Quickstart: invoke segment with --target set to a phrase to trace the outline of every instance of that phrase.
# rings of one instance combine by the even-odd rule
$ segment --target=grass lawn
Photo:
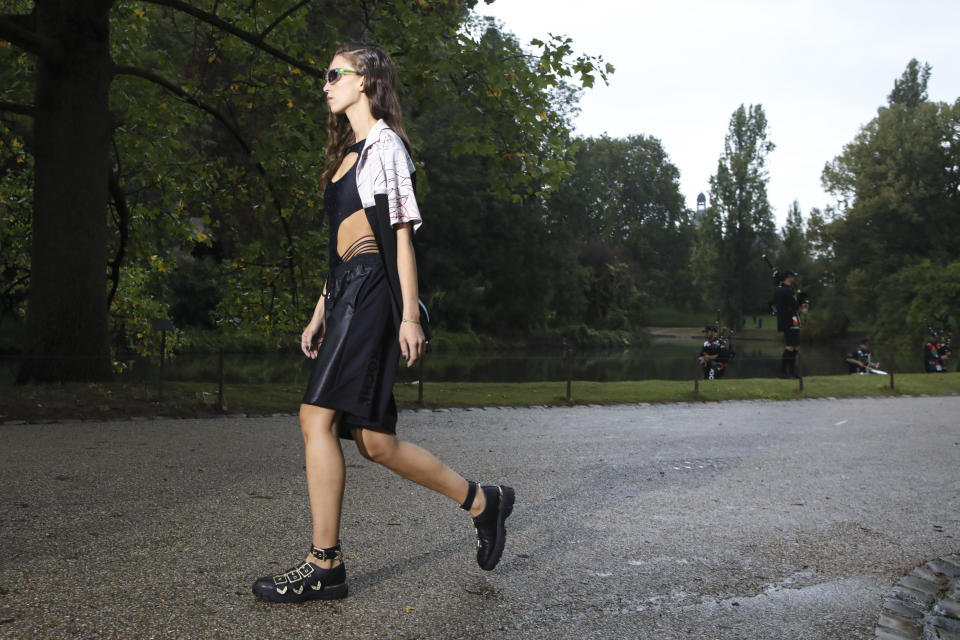
[[[572,403],[566,402],[566,382],[498,383],[425,383],[424,388],[424,408],[463,407],[641,403],[711,401],[755,399],[777,401],[801,398],[960,394],[960,373],[934,374],[896,374],[894,389],[890,389],[890,378],[886,376],[819,376],[803,378],[804,388],[800,393],[798,381],[769,378],[737,379],[699,382],[699,392],[695,394],[693,381],[572,382]],[[217,384],[184,382],[166,383],[161,398],[156,387],[125,383],[44,385],[0,388],[0,422],[23,420],[44,421],[91,419],[113,419],[143,416],[201,417],[219,414]],[[299,385],[283,384],[227,384],[224,391],[227,413],[267,414],[296,412],[303,389]],[[400,408],[417,408],[417,385],[397,384],[394,391]]]

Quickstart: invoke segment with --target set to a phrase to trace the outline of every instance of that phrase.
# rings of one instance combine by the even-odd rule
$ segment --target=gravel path
[[[401,415],[401,434],[428,448],[469,478],[512,483],[518,496],[503,562],[494,572],[483,572],[473,563],[473,527],[455,505],[361,458],[350,443],[345,443],[348,477],[342,530],[351,596],[344,601],[293,606],[260,604],[249,593],[253,578],[294,565],[307,549],[309,530],[300,436],[295,417],[0,426],[0,638],[441,638],[844,639],[874,638],[884,598],[921,564],[960,552],[960,397],[929,397],[417,412]]]

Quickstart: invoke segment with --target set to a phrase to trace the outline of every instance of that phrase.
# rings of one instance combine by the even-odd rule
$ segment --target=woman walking
[[[424,354],[425,336],[421,326],[413,232],[422,224],[413,189],[413,165],[400,116],[396,69],[390,56],[380,46],[369,44],[341,44],[329,66],[324,87],[329,108],[324,203],[329,218],[331,270],[312,317],[301,337],[301,351],[316,362],[300,408],[300,424],[305,446],[307,484],[312,518],[312,544],[304,561],[286,572],[258,579],[253,586],[255,596],[273,602],[301,602],[312,599],[338,599],[348,596],[339,532],[346,470],[339,438],[352,439],[362,455],[401,476],[451,498],[472,515],[477,534],[477,562],[482,569],[493,570],[502,555],[506,533],[504,522],[513,509],[514,491],[511,487],[470,483],[427,451],[396,437],[397,410],[392,392],[397,364],[401,355],[409,367]]]

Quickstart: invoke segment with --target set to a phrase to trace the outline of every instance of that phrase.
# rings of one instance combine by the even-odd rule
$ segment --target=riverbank
[[[555,406],[743,400],[750,399],[777,401],[805,398],[888,396],[945,395],[960,393],[960,373],[941,374],[896,374],[892,390],[888,376],[812,376],[804,378],[802,392],[797,380],[758,378],[699,381],[696,393],[692,381],[653,380],[618,382],[572,381],[571,400],[567,402],[565,382],[486,383],[458,382],[428,382],[423,385],[423,403],[418,402],[419,386],[415,383],[398,384],[394,390],[400,409],[511,406]],[[223,414],[270,415],[297,411],[303,388],[296,384],[226,384],[221,408],[217,384],[197,382],[168,382],[161,390],[155,385],[115,383],[80,383],[0,388],[0,423],[130,419],[140,417],[210,417]]]

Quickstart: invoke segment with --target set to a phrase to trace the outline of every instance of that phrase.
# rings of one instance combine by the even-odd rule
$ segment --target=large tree
[[[399,3],[292,0],[183,2],[179,0],[19,0],[0,20],[0,39],[15,46],[3,48],[5,76],[15,74],[19,82],[6,84],[0,99],[7,139],[23,142],[33,174],[28,329],[21,380],[95,379],[109,374],[108,303],[123,323],[137,316],[133,332],[145,333],[149,314],[165,315],[150,284],[203,244],[226,260],[217,277],[229,291],[218,304],[218,323],[252,323],[265,329],[293,324],[303,303],[298,291],[321,268],[316,186],[323,150],[322,69],[338,39],[377,39],[398,57],[408,93],[403,99],[415,117],[435,100],[482,94],[508,102],[520,127],[533,123],[530,135],[504,141],[491,126],[462,122],[459,153],[481,153],[495,160],[502,176],[500,196],[522,198],[542,183],[558,182],[569,169],[559,143],[566,131],[548,94],[562,89],[562,78],[576,75],[584,85],[609,71],[594,58],[573,55],[568,39],[537,42],[541,55],[533,57],[540,78],[525,90],[505,91],[514,83],[510,56],[473,55],[475,37],[459,28],[476,1]],[[469,72],[455,73],[462,52]]]
[[[578,289],[576,257],[567,251],[566,230],[551,217],[545,200],[571,168],[568,131],[580,92],[560,77],[542,73],[546,65],[541,57],[528,54],[516,39],[489,20],[469,20],[464,31],[471,43],[459,61],[442,69],[446,79],[456,91],[456,99],[438,99],[415,120],[424,141],[418,155],[426,167],[429,188],[420,202],[429,219],[417,239],[422,252],[422,281],[438,324],[447,329],[515,337],[541,333],[567,308]],[[485,82],[479,82],[475,70],[478,65],[464,60],[484,60],[483,65],[510,69],[505,73],[485,74]],[[532,122],[518,118],[518,103],[541,114]]]
[[[676,291],[687,289],[689,253],[693,232],[679,189],[679,171],[669,158],[658,139],[641,134],[617,139],[606,136],[576,140],[575,171],[549,201],[550,214],[570,237],[572,250],[577,252],[588,279],[583,294],[587,303],[582,320],[601,328],[634,328],[641,323],[645,304],[677,304]],[[572,311],[578,311],[578,305],[572,304]]]
[[[716,229],[716,233],[700,233],[700,239],[716,246],[698,244],[696,260],[700,270],[707,269],[714,283],[709,302],[720,308],[725,320],[733,327],[741,327],[743,314],[762,309],[771,289],[768,270],[762,267],[761,255],[772,251],[775,241],[775,227],[766,189],[768,178],[765,159],[775,146],[767,137],[767,120],[761,105],[741,106],[731,116],[722,154],[718,162],[717,171],[710,179],[711,210],[707,227]],[[711,260],[703,259],[704,253],[716,256]]]
[[[952,104],[932,102],[926,98],[930,67],[912,60],[896,82],[887,102],[822,173],[825,188],[837,198],[837,213],[824,231],[830,247],[838,291],[846,302],[843,312],[857,322],[878,320],[888,338],[907,336],[915,342],[935,319],[909,321],[909,317],[917,318],[917,309],[950,308],[947,299],[914,304],[914,298],[929,295],[943,296],[948,289],[925,285],[941,270],[946,274],[960,257],[960,246],[952,240],[960,235],[960,119],[960,99]]]
[[[803,215],[798,201],[794,200],[788,209],[786,223],[781,229],[780,234],[781,245],[777,253],[776,264],[785,269],[790,269],[803,275],[808,273],[811,260],[810,249],[807,241]]]

